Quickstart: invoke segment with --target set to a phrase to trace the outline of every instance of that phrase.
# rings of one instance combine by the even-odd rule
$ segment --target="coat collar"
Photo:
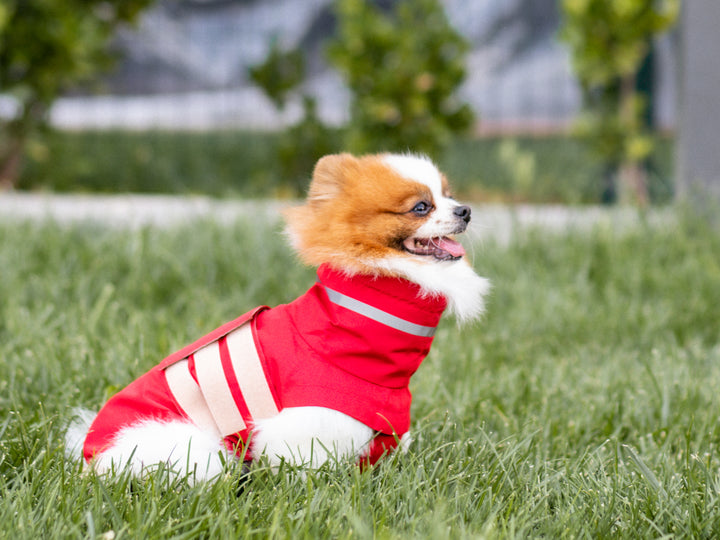
[[[405,279],[393,277],[360,275],[349,276],[325,264],[318,269],[318,282],[324,289],[331,303],[403,332],[422,337],[432,337],[447,304],[443,296],[424,294],[419,286]]]
[[[352,376],[386,388],[408,388],[410,379],[430,350],[434,332],[447,302],[442,297],[423,295],[420,288],[407,280],[391,277],[378,277],[359,275],[349,276],[323,264],[318,270],[318,281],[303,295],[290,304],[272,309],[276,313],[283,312],[291,323],[298,338],[318,361],[328,364]]]

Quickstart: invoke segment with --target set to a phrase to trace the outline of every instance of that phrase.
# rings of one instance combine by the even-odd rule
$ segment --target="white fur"
[[[423,183],[429,187],[434,195],[441,194],[442,188],[442,178],[440,173],[434,163],[428,158],[422,155],[406,154],[387,154],[383,156],[383,161],[402,176]]]
[[[481,315],[484,311],[484,296],[490,291],[490,282],[485,278],[478,276],[466,260],[462,259],[454,261],[441,261],[415,258],[411,256],[401,255],[383,259],[375,262],[378,268],[398,274],[419,285],[424,293],[428,295],[440,295],[445,297],[448,302],[448,308],[457,318],[461,322],[467,322]]]
[[[141,475],[142,471],[158,464],[163,463],[179,475],[198,480],[208,480],[223,472],[224,462],[230,458],[231,454],[212,433],[206,432],[189,422],[179,421],[164,422],[148,419],[119,431],[112,447],[97,456],[93,462],[94,467],[99,471],[104,472],[129,467],[135,475]]]
[[[73,417],[67,428],[65,435],[65,454],[69,457],[75,457],[82,454],[83,449],[83,445],[89,429],[97,413],[87,409],[77,408],[73,410]]]
[[[185,421],[174,421],[166,422],[146,418],[139,423],[119,429],[112,446],[94,458],[90,466],[99,473],[117,472],[127,469],[134,475],[140,477],[143,473],[163,464],[174,473],[186,478],[191,482],[209,480],[223,472],[225,462],[232,458],[232,453],[228,451],[213,433],[205,432],[193,424]],[[66,433],[65,440],[65,454],[72,458],[82,454],[82,444],[95,414],[85,410],[78,410]]]
[[[427,238],[438,236],[444,236],[457,233],[457,218],[453,212],[459,205],[456,201],[442,194],[442,176],[432,161],[427,157],[408,154],[401,155],[395,154],[384,155],[384,162],[405,178],[411,179],[426,185],[431,191],[435,208],[427,220],[416,232],[416,237]]]
[[[361,422],[341,412],[331,409],[319,407],[294,407],[284,409],[276,416],[255,422],[251,443],[252,458],[267,457],[271,465],[277,466],[283,461],[293,464],[316,468],[328,461],[350,458],[355,461],[366,453],[374,431]]]
[[[232,459],[232,454],[214,434],[202,430],[189,422],[179,421],[166,422],[147,419],[136,424],[122,428],[114,440],[113,445],[93,460],[92,466],[99,474],[129,469],[136,477],[162,463],[175,473],[193,482],[210,480],[223,472],[225,462]],[[274,417],[256,422],[252,434],[250,454],[255,460],[265,456],[274,468],[284,461],[292,465],[316,468],[327,462],[346,459],[356,461],[366,454],[374,434],[372,429],[355,419],[338,411],[320,407],[297,407],[284,409]],[[72,458],[81,454],[82,442],[93,419],[93,414],[88,411],[78,411],[66,434],[66,454]]]

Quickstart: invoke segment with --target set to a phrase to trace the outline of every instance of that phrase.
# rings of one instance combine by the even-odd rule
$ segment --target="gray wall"
[[[677,178],[680,197],[703,195],[709,192],[720,198],[720,0],[684,0],[681,33],[681,46],[680,101]]]

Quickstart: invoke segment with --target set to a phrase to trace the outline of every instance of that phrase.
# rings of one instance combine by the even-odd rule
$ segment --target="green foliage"
[[[37,155],[28,155],[18,186],[22,189],[46,189],[56,191],[88,191],[98,193],[122,193],[126,192],[188,194],[203,194],[217,196],[272,197],[288,191],[277,157],[278,135],[269,133],[223,132],[198,133],[153,131],[134,132],[104,131],[52,131],[46,136],[47,152]]]
[[[469,105],[459,103],[454,93],[465,77],[465,55],[469,46],[448,23],[441,3],[436,0],[399,0],[391,14],[386,14],[366,0],[337,0],[336,7],[339,26],[337,35],[328,47],[329,59],[343,75],[352,93],[351,118],[347,148],[358,153],[381,150],[404,151],[410,149],[436,156],[453,134],[467,130],[473,124],[473,115]]]
[[[652,37],[668,29],[676,20],[679,9],[679,0],[563,0],[562,4],[565,20],[562,36],[572,50],[575,71],[584,85],[590,88],[610,86],[617,78],[635,75],[648,50]]]
[[[311,152],[331,153],[340,150],[341,133],[319,124],[302,122],[285,133],[247,132],[174,133],[159,131],[133,132],[112,131],[48,132],[42,151],[28,152],[24,169],[18,184],[20,189],[69,192],[201,194],[214,196],[279,197],[295,196],[305,189],[315,163]],[[550,203],[599,203],[602,162],[576,137],[550,137],[545,138],[519,138],[515,140],[462,138],[456,140],[445,148],[438,160],[439,165],[452,181],[455,193],[461,200]],[[652,158],[655,168],[650,186],[652,201],[660,203],[672,199],[673,153],[673,138],[656,138]]]
[[[516,231],[508,247],[495,244],[486,230],[469,247],[479,272],[494,281],[487,314],[482,322],[458,329],[452,320],[442,321],[430,354],[412,380],[414,441],[407,454],[397,453],[370,471],[347,464],[299,475],[285,468],[275,474],[262,464],[253,467],[241,487],[240,467],[232,467],[214,484],[190,487],[159,472],[142,482],[97,477],[63,455],[62,433],[73,406],[98,407],[113,391],[143,373],[165,355],[256,304],[288,302],[314,282],[313,271],[299,266],[285,245],[277,222],[264,220],[261,212],[230,226],[198,223],[175,229],[122,230],[99,227],[0,223],[0,514],[7,538],[488,538],[717,538],[720,533],[720,392],[720,349],[716,341],[720,318],[720,231],[699,219],[670,214],[666,223],[618,229],[606,225],[587,232]]]
[[[305,77],[305,60],[302,51],[298,49],[286,51],[281,50],[276,39],[272,43],[270,52],[264,62],[249,69],[249,74],[252,81],[262,89],[278,109],[282,109],[286,104],[288,93],[296,89],[303,81]]]
[[[107,66],[110,59],[107,49],[107,43],[117,25],[134,20],[140,10],[150,4],[153,0],[3,0],[0,10],[0,91],[15,98],[19,109],[15,118],[9,121],[0,120],[0,182],[13,182],[17,174],[22,147],[38,128],[44,125],[48,108],[60,93],[96,75],[99,69]]]
[[[337,133],[326,126],[317,115],[316,99],[305,94],[302,98],[303,108],[303,116],[298,122],[283,132],[278,139],[276,150],[284,185],[288,189],[278,194],[296,196],[301,196],[305,190],[315,164],[322,156],[340,151]],[[293,94],[297,97],[305,76],[305,60],[303,52],[299,49],[282,51],[274,40],[267,59],[262,63],[249,69],[251,78],[273,102],[276,108],[280,110],[284,109],[289,98]]]
[[[642,96],[636,91],[635,77],[648,54],[653,37],[671,27],[678,15],[680,0],[562,0],[564,22],[560,37],[570,46],[574,69],[583,90],[585,111],[578,124],[578,133],[587,138],[601,158],[611,167],[624,167],[627,171],[635,168],[652,152],[652,142],[644,117],[647,96]],[[635,186],[642,191],[643,186]],[[646,195],[637,193],[640,198]]]
[[[281,134],[278,143],[278,152],[283,178],[289,187],[289,195],[298,197],[305,195],[316,162],[323,156],[342,151],[337,130],[331,130],[321,121],[317,114],[315,98],[304,95],[303,100],[304,115],[300,121]]]

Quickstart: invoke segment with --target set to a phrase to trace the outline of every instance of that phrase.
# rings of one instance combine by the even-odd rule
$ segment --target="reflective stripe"
[[[413,335],[423,337],[433,337],[436,331],[435,327],[419,325],[406,320],[391,314],[329,288],[323,285],[331,302],[380,323],[400,331]]]
[[[224,373],[218,342],[213,342],[194,353],[195,368],[200,388],[209,408],[222,436],[226,436],[244,430],[246,425],[236,405]]]
[[[185,359],[172,365],[164,370],[169,389],[184,412],[193,423],[204,430],[215,434],[219,439],[221,436],[220,431],[215,422],[203,396],[202,392],[190,373],[188,367],[188,360]]]
[[[251,324],[246,324],[226,336],[226,341],[230,356],[232,366],[248,411],[253,419],[262,419],[274,416],[279,413],[256,349],[252,333]]]
[[[238,329],[200,349],[193,354],[196,373],[199,385],[194,380],[188,369],[188,359],[182,360],[165,369],[165,375],[171,392],[180,406],[193,423],[222,437],[244,430],[248,426],[245,420],[269,418],[279,413],[254,343],[251,324],[245,324]],[[225,343],[230,362],[226,365],[226,369],[233,369],[241,394],[240,398],[244,401],[251,418],[244,419],[234,398],[223,367],[223,361],[220,343],[223,339]]]

